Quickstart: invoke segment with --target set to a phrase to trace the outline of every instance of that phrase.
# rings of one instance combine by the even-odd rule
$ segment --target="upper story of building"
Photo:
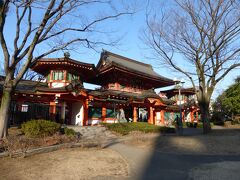
[[[48,85],[49,88],[58,88],[63,87],[68,85],[74,81],[79,81],[82,85],[82,82],[89,82],[96,76],[94,64],[85,63],[81,62],[71,59],[69,55],[65,53],[65,57],[61,58],[43,58],[33,62],[31,66],[31,69],[36,72],[44,76]]]
[[[100,59],[97,65],[82,62],[71,59],[69,54],[65,53],[65,57],[61,58],[43,58],[32,63],[32,70],[44,76],[49,88],[60,88],[68,85],[74,82],[78,82],[79,84],[83,85],[83,81],[84,82],[100,85],[102,90],[114,90],[119,91],[136,93],[140,93],[147,90],[150,90],[161,87],[169,86],[175,84],[172,80],[162,76],[156,73],[153,69],[151,65],[127,58],[104,50],[101,54]]]
[[[172,89],[160,91],[159,95],[161,96],[159,97],[165,97],[176,102],[176,105],[185,104],[193,103],[197,103],[197,99],[196,94],[193,88],[185,88],[177,89],[179,88],[174,88]]]

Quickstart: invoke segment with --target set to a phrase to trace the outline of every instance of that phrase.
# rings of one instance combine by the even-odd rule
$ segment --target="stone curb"
[[[40,148],[32,149],[28,150],[25,154],[25,156],[23,152],[19,151],[15,152],[12,156],[13,157],[19,157],[24,155],[24,157],[30,156],[35,154],[46,153],[58,150],[64,148],[78,148],[76,147],[89,148],[100,147],[99,144],[95,143],[87,143],[89,144],[83,143],[63,143],[65,144],[61,144],[49,146]],[[2,152],[4,153],[0,153],[0,158],[9,156],[9,153],[7,152]]]

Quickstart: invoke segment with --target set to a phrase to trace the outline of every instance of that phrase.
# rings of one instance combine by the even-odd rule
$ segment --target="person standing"
[[[178,135],[182,135],[183,133],[183,129],[182,122],[178,115],[177,115],[174,121],[176,122],[176,128]]]

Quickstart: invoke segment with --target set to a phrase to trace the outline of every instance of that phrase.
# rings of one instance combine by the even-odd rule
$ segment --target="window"
[[[124,89],[126,87],[124,85],[120,85],[120,89]]]
[[[64,71],[53,71],[53,78],[51,79],[56,80],[64,80]]]
[[[102,116],[102,108],[90,107],[88,113],[88,117],[91,118],[101,118]]]
[[[164,112],[164,119],[165,121],[169,121],[171,119],[170,116],[170,112]]]
[[[106,112],[106,117],[109,118],[116,118],[116,111],[113,109],[107,109]]]
[[[28,105],[26,104],[22,104],[21,108],[21,112],[28,112]]]
[[[47,81],[50,81],[50,74],[48,74],[47,77]]]
[[[78,76],[74,74],[68,73],[67,80],[71,80],[69,81],[79,79],[79,77]]]

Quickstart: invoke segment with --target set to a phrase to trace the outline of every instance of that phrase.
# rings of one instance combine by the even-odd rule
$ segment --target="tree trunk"
[[[6,137],[8,132],[7,129],[8,131],[8,124],[9,112],[11,100],[11,97],[12,89],[7,88],[3,88],[3,92],[1,101],[0,114],[0,140]]]
[[[203,133],[205,134],[210,132],[211,130],[210,119],[209,106],[209,102],[205,102],[207,101],[203,102],[200,102],[199,104],[201,115],[201,119],[203,123]]]

